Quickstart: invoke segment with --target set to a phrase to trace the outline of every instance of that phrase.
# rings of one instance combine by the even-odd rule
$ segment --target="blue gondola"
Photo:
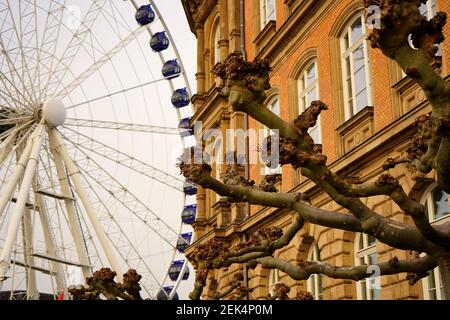
[[[141,25],[146,25],[154,21],[155,17],[155,14],[153,10],[150,5],[144,5],[140,7],[139,8],[136,13],[135,16],[136,21]]]
[[[158,52],[160,52],[168,48],[169,46],[169,40],[165,32],[158,32],[160,33],[155,33],[152,37],[150,41],[150,45],[153,51]]]
[[[175,90],[173,94],[172,93],[171,101],[174,107],[177,108],[181,108],[186,106],[190,104],[190,98],[186,88],[181,88],[183,89],[179,89]]]
[[[197,193],[197,189],[195,185],[191,182],[188,180],[186,180],[183,187],[183,190],[186,195],[196,195]]]
[[[169,60],[163,64],[162,71],[163,76],[167,79],[172,79],[178,77],[181,73],[181,67],[176,59],[172,60]]]
[[[177,249],[180,253],[184,253],[185,249],[188,247],[191,242],[192,236],[192,232],[188,233],[186,233],[179,235],[182,237],[177,240],[177,244],[176,245]]]
[[[168,300],[168,297],[173,289],[173,286],[166,286],[159,290],[159,291],[157,294],[157,300]],[[179,296],[178,293],[175,293],[172,298],[172,300],[179,300]]]
[[[189,117],[187,118],[183,118],[180,122],[178,127],[179,129],[183,129],[180,134],[183,138],[184,137],[190,136],[194,134],[194,130],[191,127],[190,122],[192,118],[193,117]]]
[[[179,275],[181,272],[184,262],[184,260],[176,260],[178,261],[173,261],[169,269],[169,277],[172,281],[176,281],[177,280]],[[182,280],[187,280],[189,277],[189,269],[190,268],[186,267]]]
[[[185,206],[182,212],[182,222],[186,224],[191,224],[195,221],[196,215],[196,206],[194,203],[193,205],[189,205]]]

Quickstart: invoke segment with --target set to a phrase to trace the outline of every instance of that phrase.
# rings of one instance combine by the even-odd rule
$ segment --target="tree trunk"
[[[449,300],[450,300],[450,257],[448,256],[447,256],[440,259],[439,258],[438,265],[439,269],[444,292],[444,299]]]

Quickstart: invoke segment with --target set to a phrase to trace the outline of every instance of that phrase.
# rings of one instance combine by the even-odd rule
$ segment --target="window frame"
[[[219,43],[221,39],[220,27],[220,23],[219,19],[216,19],[215,26],[213,30],[213,51],[212,49],[213,55],[213,64],[215,65],[220,62],[221,62],[220,51],[220,45]]]
[[[429,283],[430,277],[434,277],[435,287],[434,287],[436,299],[432,300],[445,300],[445,296],[442,291],[443,287],[439,267],[435,267],[428,276],[422,279],[422,284],[423,294],[424,300],[430,300],[430,290]],[[432,210],[430,204],[426,205],[427,201],[434,203],[433,192],[439,185],[435,182],[428,186],[425,190],[422,197],[421,202],[428,209],[427,214],[429,221],[431,225],[435,225],[450,220],[450,214],[442,216],[442,217],[435,219],[434,212],[434,205]]]
[[[269,286],[268,284],[269,293],[272,297],[274,295],[275,291],[275,285],[280,282],[280,270],[278,269],[271,269],[269,273]]]
[[[311,293],[315,300],[323,300],[324,291],[323,284],[323,274],[312,274],[307,281],[307,291]],[[317,242],[314,242],[311,246],[308,253],[307,257],[307,261],[314,262],[321,262],[320,251]]]
[[[426,17],[429,21],[430,20],[436,15],[437,11],[437,4],[436,0],[428,0],[425,4],[427,10],[426,13],[427,13]]]
[[[304,112],[308,106],[304,103],[307,99],[309,93],[314,89],[316,92],[316,100],[320,100],[320,92],[318,72],[318,68],[317,57],[312,57],[314,58],[310,58],[301,70],[297,79],[296,78],[297,83],[298,105],[298,115]],[[319,114],[315,127],[309,129],[308,133],[316,129],[318,133],[318,137],[317,141],[313,141],[317,144],[322,144],[321,119]],[[308,74],[308,69],[314,64],[315,72],[315,78],[313,82],[307,86],[305,85]]]
[[[263,30],[267,24],[271,21],[276,21],[276,0],[261,0],[259,1],[260,7],[260,30]],[[273,12],[268,12],[269,2],[273,2]],[[273,18],[270,17],[274,16],[273,17]]]
[[[378,254],[376,248],[376,238],[373,244],[369,244],[369,235],[363,233],[359,233],[356,238],[355,245],[355,266],[363,265],[360,260],[363,259],[365,264],[369,265],[369,257],[371,254],[375,254],[378,261]],[[371,289],[369,285],[369,278],[367,278],[356,282],[357,288],[357,299],[360,300],[378,300],[373,294],[373,290],[379,290],[377,289]],[[363,291],[363,282],[365,286],[365,296],[364,298]],[[361,237],[363,242],[362,244],[362,248],[360,247]]]
[[[265,105],[266,109],[267,108],[278,116],[280,116],[281,115],[280,102],[278,94],[272,96]],[[279,163],[277,168],[270,168],[263,163],[262,175],[265,176],[267,175],[280,174],[282,173],[281,165]],[[272,129],[269,128],[265,126],[263,126],[264,134],[264,139],[268,137],[272,132]],[[274,108],[275,102],[277,103],[278,111],[279,112],[274,112]]]
[[[364,64],[366,81],[365,88],[367,92],[367,106],[372,106],[373,105],[371,67],[368,46],[368,42],[366,38],[367,32],[366,20],[363,13],[359,12],[348,22],[343,30],[340,34],[339,40],[339,44],[341,64],[341,71],[343,92],[344,104],[344,120],[346,121],[353,117],[366,106],[363,106],[359,111],[354,102],[357,102],[356,83],[354,75],[357,71],[355,73],[353,54],[362,44],[363,46]],[[352,45],[347,48],[345,44],[346,39],[346,35],[348,35],[348,39],[351,39],[351,26],[359,19],[361,19],[362,25],[362,34],[357,41],[352,41]],[[350,60],[350,73],[351,71],[350,80],[352,96],[349,97],[348,79],[350,75],[347,75],[347,58]],[[349,103],[351,97],[352,103],[351,107]]]

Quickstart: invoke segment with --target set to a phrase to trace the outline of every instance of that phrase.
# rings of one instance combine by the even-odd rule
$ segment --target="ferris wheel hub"
[[[47,124],[52,125],[50,126],[57,127],[63,125],[66,119],[66,109],[64,105],[60,100],[53,98],[48,98],[44,103],[42,109],[42,115]]]

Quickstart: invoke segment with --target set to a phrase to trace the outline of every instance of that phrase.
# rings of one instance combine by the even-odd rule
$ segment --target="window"
[[[436,0],[428,0],[426,3],[422,3],[419,8],[420,11],[422,15],[424,15],[429,20],[430,20],[436,15],[437,11],[436,4]]]
[[[357,238],[356,245],[356,265],[372,265],[377,264],[376,239],[373,236],[365,234],[359,234]],[[380,300],[380,290],[376,288],[376,282],[377,278],[367,278],[357,282],[357,298],[360,300]]]
[[[372,105],[372,99],[370,75],[370,69],[367,43],[366,38],[366,30],[365,19],[363,15],[358,15],[345,29],[341,37],[340,43],[341,51],[344,96],[345,116],[345,120],[347,120],[366,107]]]
[[[430,20],[436,15],[437,11],[436,0],[428,0],[426,3],[422,3],[419,9],[422,15],[426,17],[429,21]],[[442,47],[439,45],[437,45],[438,49],[437,56],[442,56]]]
[[[270,21],[275,20],[275,0],[260,0],[260,13],[261,31],[269,22]]]
[[[438,187],[437,184],[432,184],[426,191],[422,200],[425,206],[428,217],[431,224],[435,224],[450,219],[450,208],[448,204],[449,195]],[[440,272],[438,267],[430,272],[429,276],[423,279],[422,281],[424,293],[424,299],[431,300],[441,300],[445,299]]]
[[[213,45],[214,51],[214,64],[216,64],[220,62],[221,61],[220,52],[220,43],[219,45],[220,37],[220,23],[216,23],[216,26],[214,32],[214,41]]]
[[[323,281],[323,275],[321,274],[314,274],[312,275],[311,275],[307,282],[307,291],[310,292],[313,296],[315,300],[322,300],[323,298],[323,294],[324,290],[322,285]],[[321,261],[319,248],[318,249],[317,243],[314,243],[310,249],[309,253],[308,254],[308,261],[313,262],[319,262]]]
[[[429,0],[425,3],[421,3],[420,7],[419,8],[420,13],[429,20],[431,20],[436,14],[437,10],[436,5],[436,1],[434,0]],[[438,52],[437,50],[436,56],[442,56],[442,49],[440,45],[436,45],[438,48]],[[412,48],[415,48],[412,42],[412,38],[410,34],[409,37],[409,43]],[[402,74],[404,78],[406,75],[402,70]]]
[[[280,116],[280,112],[279,101],[278,97],[275,97],[268,103],[267,107],[268,109],[278,116]],[[277,167],[273,168],[268,167],[264,164],[263,170],[262,174],[265,175],[277,174],[281,174],[281,167],[278,163]],[[270,128],[264,127],[264,139],[274,133]]]
[[[269,276],[269,291],[270,295],[274,295],[275,291],[275,285],[279,282],[280,278],[280,271],[277,269],[271,269]]]
[[[317,70],[317,62],[315,58],[314,60],[307,64],[307,65],[301,73],[298,81],[299,107],[299,114],[305,111],[307,107],[309,107],[312,102],[319,99],[319,92]],[[320,117],[320,115],[316,125],[312,128],[310,128],[309,133],[317,145],[321,143]]]

